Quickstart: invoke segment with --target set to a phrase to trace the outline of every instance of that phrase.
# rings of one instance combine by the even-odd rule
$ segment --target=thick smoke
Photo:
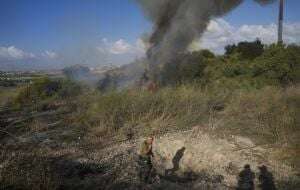
[[[222,16],[235,8],[243,2],[243,0],[135,0],[140,4],[146,15],[154,24],[154,30],[149,39],[150,47],[147,53],[150,69],[152,71],[157,69],[165,63],[169,62],[173,57],[180,53],[185,52],[190,44],[204,33],[211,19]],[[271,2],[274,0],[254,0],[263,5]]]

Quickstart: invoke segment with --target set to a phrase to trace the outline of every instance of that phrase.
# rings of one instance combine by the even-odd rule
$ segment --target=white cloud
[[[277,40],[277,24],[261,25],[243,25],[239,27],[235,27],[231,25],[223,19],[218,19],[216,20],[212,20],[209,25],[206,32],[203,35],[201,39],[191,45],[191,50],[203,48],[212,50],[216,53],[224,53],[224,47],[229,44],[236,43],[242,41],[252,41],[257,38],[261,39],[263,43],[268,44],[275,43]],[[284,39],[285,43],[300,43],[300,23],[284,23]]]
[[[57,53],[52,51],[46,50],[43,54],[42,52],[42,56],[50,59],[54,59],[58,58],[58,54]]]
[[[115,54],[120,54],[131,53],[133,49],[133,46],[122,39],[119,40],[113,43],[110,49],[110,53]]]
[[[95,50],[97,51],[97,55],[99,58],[98,60],[99,64],[105,65],[107,64],[122,65],[130,63],[135,60],[144,57],[146,52],[147,46],[143,41],[142,39],[138,39],[132,43],[129,42],[123,39],[120,39],[115,41],[111,41],[105,38],[103,38],[100,43],[96,46]]]
[[[136,52],[141,54],[144,55],[149,47],[149,44],[145,42],[145,41],[140,38],[138,39],[137,40],[135,44],[135,48]]]
[[[31,59],[36,57],[33,53],[29,53],[17,48],[13,46],[8,46],[10,47],[0,47],[0,60],[7,60],[11,61],[18,60],[27,59]]]
[[[98,51],[102,53],[117,55],[121,55],[128,54],[137,56],[141,56],[145,54],[146,45],[145,45],[141,39],[138,39],[135,44],[131,44],[123,39],[120,39],[116,41],[112,42],[108,41],[105,37],[104,39],[103,37],[102,42],[97,48]]]

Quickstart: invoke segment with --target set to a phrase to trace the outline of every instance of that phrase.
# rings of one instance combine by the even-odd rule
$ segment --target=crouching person
[[[152,167],[152,162],[151,157],[153,157],[152,147],[153,141],[153,136],[149,137],[145,140],[142,143],[139,152],[139,162],[138,160],[139,166],[139,176],[142,182],[146,183],[150,183],[151,179],[150,180],[151,176]]]

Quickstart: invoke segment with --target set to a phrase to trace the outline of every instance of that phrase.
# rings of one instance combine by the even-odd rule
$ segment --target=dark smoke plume
[[[150,73],[158,69],[166,63],[170,61],[170,59],[178,54],[185,52],[190,44],[204,33],[211,19],[222,16],[234,9],[244,1],[242,0],[136,0],[141,6],[147,18],[148,18],[154,23],[154,30],[149,39],[150,47],[147,53],[149,64]],[[262,5],[273,2],[273,0],[253,0]]]

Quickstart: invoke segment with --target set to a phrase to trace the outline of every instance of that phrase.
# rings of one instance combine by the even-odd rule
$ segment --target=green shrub
[[[32,104],[50,97],[56,94],[61,87],[61,84],[57,81],[52,81],[48,78],[41,78],[36,80],[31,84],[30,84],[23,88],[15,100],[15,102],[14,103],[18,105],[25,105]]]
[[[252,60],[262,55],[264,51],[264,46],[260,40],[258,39],[252,42],[248,42],[244,41],[245,42],[239,42],[236,46],[235,44],[226,46],[225,49],[225,55],[230,56],[236,53],[239,54],[241,59],[247,59]]]
[[[264,80],[265,80],[269,83],[278,83],[284,85],[292,83],[296,83],[300,81],[300,47],[295,45],[285,47],[283,46],[272,45],[266,49],[263,55],[255,60],[252,65],[253,69],[253,77],[259,77]]]
[[[163,85],[173,85],[180,84],[193,81],[198,80],[202,78],[204,74],[203,72],[210,60],[215,58],[215,55],[211,52],[207,50],[203,50],[201,51],[177,55],[173,60],[164,65],[160,74],[159,81],[157,81]]]
[[[237,84],[242,80],[249,88],[252,83],[254,88],[261,88],[270,85],[280,85],[284,86],[290,84],[295,84],[300,82],[300,47],[296,45],[282,46],[284,45],[274,45],[266,46],[262,45],[260,41],[256,41],[252,42],[242,42],[237,45],[229,46],[227,48],[225,56],[215,56],[211,53],[204,50],[195,52],[176,55],[173,60],[166,64],[162,67],[158,81],[162,86],[175,85],[198,81],[204,86],[210,86],[220,82],[225,83],[230,83],[235,80]]]
[[[32,84],[29,84],[24,87],[20,91],[16,98],[14,99],[13,104],[19,107],[26,105],[37,105],[43,101],[49,100],[52,99],[63,99],[68,98],[75,97],[82,93],[83,89],[81,85],[73,81],[64,79],[52,79],[45,77],[44,78],[40,78],[35,80]]]
[[[61,87],[57,93],[58,94],[56,94],[58,98],[62,98],[65,99],[75,97],[89,90],[87,87],[83,87],[80,83],[70,80],[65,79],[60,81],[59,80]]]

